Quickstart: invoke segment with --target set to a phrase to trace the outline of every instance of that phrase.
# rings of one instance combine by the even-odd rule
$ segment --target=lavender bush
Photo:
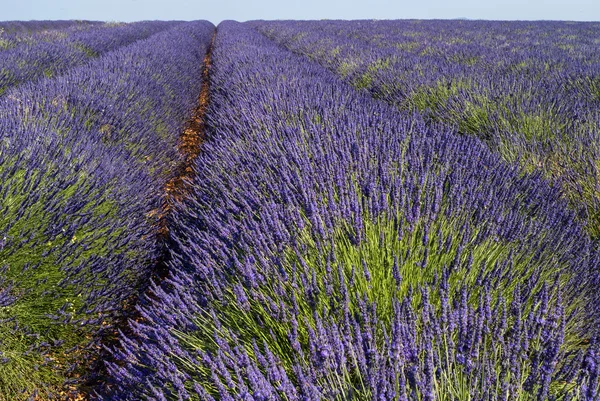
[[[5,50],[14,48],[25,43],[30,43],[40,38],[50,38],[59,36],[61,31],[82,30],[87,29],[93,26],[102,24],[101,22],[91,21],[5,21],[0,23],[0,54]]]
[[[481,137],[508,162],[521,164],[528,171],[539,170],[558,187],[570,202],[571,208],[578,212],[593,237],[600,237],[600,185],[596,161],[600,156],[599,84],[597,77],[599,71],[597,38],[600,32],[598,23],[542,22],[446,21],[418,21],[306,21],[302,22],[256,21],[251,24],[271,38],[295,52],[306,55],[335,72],[346,81],[407,112],[419,111],[429,123],[443,123],[463,134]]]
[[[9,88],[25,82],[45,77],[57,76],[102,54],[145,38],[176,25],[179,22],[151,21],[126,24],[116,24],[108,23],[101,25],[85,25],[83,30],[81,25],[76,25],[68,29],[41,32],[18,42],[0,53],[0,95]]]
[[[85,26],[102,24],[102,22],[97,21],[75,20],[34,20],[30,21],[4,21],[0,22],[0,29],[4,32],[8,34],[25,35],[47,30],[58,30],[68,28],[75,26]]]
[[[0,166],[2,210],[0,223],[0,400],[59,399],[95,372],[83,371],[98,357],[99,341],[114,330],[128,303],[148,285],[146,281],[159,251],[157,224],[164,185],[182,159],[176,149],[178,138],[196,104],[201,85],[202,62],[214,29],[207,20],[181,24],[151,37],[109,53],[85,66],[72,69],[61,77],[25,84],[8,90],[0,100]],[[153,26],[165,28],[170,24],[138,25],[145,32]]]
[[[417,114],[407,115],[354,89],[323,68],[289,52],[242,23],[226,22],[219,24],[213,55],[207,139],[195,165],[192,195],[174,211],[169,279],[155,284],[138,308],[140,319],[130,322],[131,332],[122,336],[109,368],[112,377],[103,398],[113,400],[341,400],[594,399],[598,393],[598,313],[599,257],[596,247],[555,190],[539,173],[529,174],[504,161],[477,138],[460,135]]]

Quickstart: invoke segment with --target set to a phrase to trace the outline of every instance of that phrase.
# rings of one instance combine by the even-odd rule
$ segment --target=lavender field
[[[180,22],[12,21],[0,23],[0,400],[212,400],[359,401],[600,400],[600,23],[431,20],[323,21]]]

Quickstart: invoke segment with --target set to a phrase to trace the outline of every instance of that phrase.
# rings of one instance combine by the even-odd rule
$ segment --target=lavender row
[[[51,30],[56,30],[68,28],[75,26],[83,26],[97,24],[101,24],[101,22],[94,21],[76,20],[33,20],[31,21],[4,21],[0,22],[0,31],[9,35],[30,34],[42,31]]]
[[[183,160],[177,150],[178,139],[196,105],[202,82],[202,64],[215,27],[208,21],[198,21],[183,24],[109,53],[85,66],[73,69],[61,77],[22,85],[8,91],[0,101],[0,193],[2,208],[0,218],[0,400],[18,400],[39,397],[50,400],[94,374],[87,370],[99,355],[98,341],[113,330],[130,303],[148,284],[149,270],[159,256],[158,222],[165,184]]]
[[[69,69],[82,64],[102,54],[145,38],[176,25],[179,22],[151,21],[126,24],[119,24],[107,23],[100,25],[78,25],[63,30],[42,32],[17,42],[13,47],[0,52],[0,94],[4,93],[8,88],[33,80],[60,75]]]
[[[38,40],[54,40],[60,37],[64,37],[66,32],[80,30],[84,30],[101,24],[100,22],[84,21],[47,21],[47,24],[40,20],[40,24],[36,24],[26,23],[22,26],[16,23],[11,25],[11,22],[3,23],[0,22],[0,55],[4,51],[29,44],[33,43]]]
[[[539,170],[559,186],[570,201],[572,208],[580,213],[593,236],[600,236],[600,200],[596,161],[600,156],[600,104],[598,74],[600,68],[597,38],[600,33],[600,26],[595,23],[458,21],[394,21],[262,22],[251,23],[262,32],[291,50],[308,56],[335,72],[353,85],[408,112],[419,111],[431,123],[444,123],[461,133],[480,137],[508,161],[518,163],[528,171]]]
[[[119,362],[109,364],[112,377],[107,400],[235,400],[240,399],[305,400],[383,399],[387,400],[480,399],[544,399],[550,396],[594,397],[598,390],[597,295],[599,256],[589,238],[551,186],[538,175],[526,175],[503,161],[478,139],[457,135],[442,127],[430,127],[417,115],[406,117],[392,107],[354,89],[317,64],[285,50],[242,23],[224,22],[218,26],[210,72],[211,99],[207,115],[208,137],[196,162],[192,198],[178,207],[173,218],[170,279],[154,285],[139,310],[143,319],[130,323],[131,333],[121,335],[121,345],[113,351]]]
[[[81,35],[83,31],[88,31],[95,27],[99,27],[104,23],[86,22],[82,22],[60,28],[35,31],[31,32],[5,32],[0,30],[0,63],[5,71],[0,76],[4,77],[3,80],[10,76],[10,72],[7,68],[7,62],[3,58],[14,59],[20,54],[25,54],[33,47],[44,45],[49,47],[54,43],[60,43],[72,35]],[[17,67],[24,68],[22,64]],[[51,70],[46,71],[50,74]]]

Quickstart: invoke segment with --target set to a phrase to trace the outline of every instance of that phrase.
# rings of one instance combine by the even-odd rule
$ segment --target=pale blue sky
[[[120,21],[131,21],[151,19],[181,19],[185,20],[204,19],[217,23],[225,19],[232,19],[240,21],[255,19],[391,19],[417,18],[421,19],[444,18],[459,18],[509,20],[561,20],[600,21],[600,0],[573,0],[567,1],[547,0],[383,0],[348,1],[340,0],[306,0],[295,2],[285,2],[274,0],[246,1],[240,0],[89,0],[0,0],[0,20],[61,19],[82,19]]]

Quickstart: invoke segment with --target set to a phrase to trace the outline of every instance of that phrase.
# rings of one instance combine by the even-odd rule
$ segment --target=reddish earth
[[[211,59],[212,49],[214,42],[214,34],[210,46],[204,59],[203,76],[203,81],[197,107],[186,128],[180,138],[180,142],[178,150],[182,154],[184,161],[182,165],[179,169],[179,173],[167,182],[164,189],[167,195],[167,197],[162,215],[168,215],[172,208],[173,204],[181,201],[188,195],[191,188],[190,182],[194,175],[193,162],[200,152],[202,142],[205,136],[205,121],[204,116],[208,107],[209,101],[209,73],[211,66]],[[168,227],[165,226],[160,229],[168,231]]]
[[[200,153],[202,143],[205,137],[205,115],[209,102],[209,76],[211,65],[211,57],[216,31],[203,61],[202,73],[203,77],[198,103],[179,140],[178,150],[182,156],[183,161],[177,168],[172,178],[168,180],[164,186],[165,196],[164,204],[160,210],[154,210],[147,214],[150,219],[158,214],[157,234],[160,245],[163,249],[162,255],[155,263],[152,280],[156,282],[162,280],[167,277],[169,256],[168,248],[170,231],[169,227],[171,214],[175,205],[183,201],[192,189],[191,182],[195,174],[193,166],[194,161]],[[68,388],[59,395],[69,401],[85,401],[90,399],[83,389]],[[139,321],[143,319],[135,310],[135,300],[130,301],[134,301],[123,306],[124,316],[129,316],[131,320]],[[110,349],[118,344],[118,333],[116,330],[106,336],[104,343]],[[84,387],[91,390],[101,384],[102,372],[94,378]],[[103,357],[110,357],[110,355],[104,355],[91,364],[98,363],[97,371],[104,371]],[[125,322],[114,326],[127,333],[129,327]]]

